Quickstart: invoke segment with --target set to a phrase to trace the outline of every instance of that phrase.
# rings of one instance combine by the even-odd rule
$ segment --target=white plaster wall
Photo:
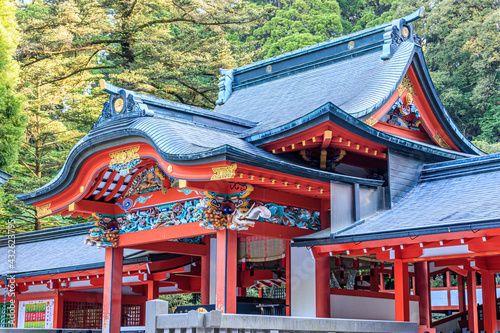
[[[217,253],[217,239],[215,238],[210,238],[210,283],[209,298],[210,304],[215,304],[216,302],[216,275]]]
[[[291,265],[290,269],[291,277],[290,285],[291,291],[291,315],[301,317],[316,317],[316,302],[315,279],[315,261],[307,248],[303,247],[291,247]],[[324,292],[330,293],[329,289]]]
[[[395,320],[395,301],[392,299],[377,298],[340,295],[331,295],[331,318],[358,319],[385,320]],[[419,323],[419,305],[417,301],[410,301],[410,321]]]

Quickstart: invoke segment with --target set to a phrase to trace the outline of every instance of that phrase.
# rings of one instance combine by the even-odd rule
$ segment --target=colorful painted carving
[[[203,203],[199,200],[193,200],[189,201],[168,204],[155,207],[142,211],[138,211],[127,214],[124,218],[124,222],[119,227],[119,233],[125,233],[158,228],[168,226],[197,222],[203,219]]]
[[[314,230],[320,230],[319,212],[311,212],[305,209],[253,201],[249,197],[253,190],[253,186],[248,184],[230,183],[230,189],[235,191],[230,195],[211,192],[199,192],[204,198],[180,202],[165,204],[150,208],[146,210],[129,212],[135,203],[145,201],[152,196],[142,196],[134,200],[127,198],[119,204],[128,213],[120,216],[113,216],[93,215],[97,220],[95,224],[96,228],[91,229],[85,240],[86,244],[104,247],[111,247],[117,244],[119,234],[190,223],[199,223],[201,227],[213,230],[222,230],[226,228],[233,230],[245,230],[254,226],[256,221],[266,222]],[[181,241],[192,242],[199,242],[201,239],[187,239]],[[183,193],[183,189],[177,189]]]
[[[310,211],[305,209],[294,207],[279,205],[272,203],[258,203],[258,204],[266,207],[270,212],[271,216],[267,222],[276,224],[280,224],[286,226],[296,227],[306,229],[319,231],[321,229],[320,220],[320,215],[319,211],[310,212]],[[264,219],[259,219],[259,221],[264,221]]]
[[[255,221],[261,218],[268,219],[272,216],[270,212],[265,206],[255,207],[255,203],[250,206],[251,201],[248,197],[253,190],[253,186],[248,184],[234,183],[230,183],[230,188],[239,192],[228,195],[214,193],[210,192],[204,193],[207,197],[205,200],[207,208],[204,214],[205,220],[200,222],[200,226],[207,228],[207,229],[220,230],[227,228],[231,230],[247,230],[255,225]]]
[[[388,113],[384,116],[383,120],[390,124],[415,130],[422,130],[422,124],[419,112],[416,106],[413,102],[413,98],[409,99],[407,95],[407,101],[411,100],[411,103],[405,104],[399,97]]]
[[[116,171],[123,177],[125,177],[130,174],[130,171],[134,169],[137,165],[138,165],[143,161],[140,159],[136,159],[131,161],[130,161],[125,164],[115,164],[109,165],[109,168],[114,171]]]
[[[164,180],[168,182],[168,178],[158,166],[154,166],[144,170],[133,179],[132,183],[127,191],[123,195],[123,197],[128,197],[139,194],[162,190],[167,187],[168,184],[164,184]]]
[[[116,228],[112,229],[107,229],[105,230],[98,227],[90,229],[89,233],[84,239],[85,244],[94,246],[99,247],[118,247],[118,231]]]
[[[129,211],[133,206],[133,201],[131,199],[127,198],[128,199],[123,200],[123,202],[116,202],[115,204],[117,205],[126,212],[130,212]]]

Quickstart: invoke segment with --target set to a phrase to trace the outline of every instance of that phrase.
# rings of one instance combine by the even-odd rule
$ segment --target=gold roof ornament
[[[370,116],[370,117],[364,120],[363,123],[368,124],[366,125],[372,126],[376,124],[377,122],[378,124],[378,120],[372,116]]]
[[[38,217],[42,217],[48,215],[49,215],[53,212],[50,209],[51,202],[47,204],[40,207],[36,207],[36,216]]]
[[[228,166],[220,167],[216,167],[212,168],[212,169],[214,173],[211,178],[211,180],[231,179],[235,177],[235,172],[237,168],[237,164],[233,163],[232,165]]]
[[[451,148],[441,136],[437,131],[436,133],[433,137],[436,142],[437,142],[440,147],[447,149],[451,149]]]
[[[140,147],[139,146],[128,149],[123,150],[116,152],[108,154],[111,158],[109,165],[122,164],[126,164],[131,161],[140,158],[139,154],[137,153]]]

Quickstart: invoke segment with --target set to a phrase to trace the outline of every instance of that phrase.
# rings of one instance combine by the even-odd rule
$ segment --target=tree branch
[[[65,76],[52,80],[43,83],[39,86],[42,86],[64,80],[68,78],[81,72],[88,71],[88,70],[105,69],[116,68],[116,66],[95,66],[97,67],[92,67],[82,68],[75,71]]]

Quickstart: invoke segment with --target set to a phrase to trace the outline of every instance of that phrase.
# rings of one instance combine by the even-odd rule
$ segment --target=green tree
[[[426,14],[423,19],[416,22],[416,31],[427,41],[426,53],[426,60],[434,83],[444,105],[459,127],[468,138],[477,138],[491,143],[500,141],[500,80],[499,75],[500,63],[500,4],[495,0],[466,0],[458,2],[453,0],[431,1],[414,1],[402,2],[398,9],[397,15],[410,12],[422,5],[426,5]]]
[[[0,169],[10,168],[17,159],[20,138],[23,134],[25,119],[22,112],[22,97],[15,92],[18,77],[19,67],[13,58],[19,38],[15,16],[15,8],[9,0],[0,0],[0,104]]]
[[[72,146],[89,131],[101,111],[105,96],[95,83],[102,77],[118,86],[201,107],[212,108],[217,98],[218,69],[237,66],[250,60],[245,52],[240,51],[241,43],[234,43],[234,36],[247,30],[251,25],[260,21],[265,10],[248,7],[246,2],[235,0],[225,0],[214,2],[202,2],[191,0],[143,0],[102,1],[94,0],[35,0],[19,3],[17,15],[22,35],[16,56],[21,65],[21,91],[27,98],[26,110],[29,120],[23,146],[15,172],[16,177],[9,185],[9,194],[31,191],[48,182],[60,169]],[[38,229],[75,221],[58,217],[38,218],[34,209],[25,205],[8,196],[9,213],[19,219],[19,228],[23,230]]]
[[[288,2],[280,1],[275,2],[278,8],[273,17],[261,26],[253,31],[253,36],[248,38],[248,41],[257,41],[256,49],[262,49],[262,57],[267,58],[291,51],[335,37],[340,35],[343,30],[341,22],[340,7],[336,0],[297,0]],[[265,8],[272,8],[271,4]]]
[[[340,6],[342,19],[343,34],[352,33],[381,24],[388,22],[394,19],[395,10],[401,1],[399,0],[376,0],[372,1],[364,0],[338,0]]]
[[[23,98],[15,91],[18,80],[19,67],[17,63],[13,58],[19,38],[15,16],[15,6],[8,0],[0,0],[0,169],[11,171],[17,159],[20,139],[23,135],[25,124],[25,118],[23,112]],[[4,204],[5,196],[4,188],[0,188],[0,213],[4,213]]]

